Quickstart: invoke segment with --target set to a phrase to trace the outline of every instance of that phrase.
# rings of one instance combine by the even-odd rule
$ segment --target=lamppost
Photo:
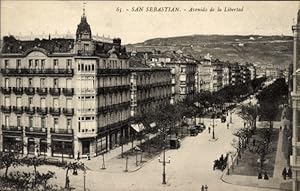
[[[215,113],[215,107],[213,104],[213,108],[212,121],[214,123],[211,124],[213,129],[212,136],[213,141],[215,139],[215,135],[214,126],[215,128],[214,119],[216,114]]]
[[[101,169],[104,170],[106,169],[105,165],[105,161],[104,156],[105,153],[103,151],[102,156],[102,165]]]
[[[165,152],[165,143],[166,133],[164,129],[163,136],[164,134],[163,147],[163,158],[162,162],[159,155],[159,162],[163,164],[163,169],[162,180],[163,178],[162,184],[166,184],[166,168],[165,170],[166,167],[167,162],[169,165],[170,161],[170,156],[168,157],[168,161],[166,161]]]
[[[83,177],[84,175],[84,191],[86,191],[86,167],[84,165]]]

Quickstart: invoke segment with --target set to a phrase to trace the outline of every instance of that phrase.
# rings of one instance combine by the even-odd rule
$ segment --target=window
[[[54,69],[58,69],[58,59],[55,59],[53,60],[54,64]]]
[[[45,78],[41,78],[40,81],[40,87],[43,88],[45,87]]]
[[[29,119],[29,127],[33,127],[33,117],[30,116]]]
[[[94,64],[92,64],[92,71],[94,71]]]
[[[41,127],[44,128],[46,127],[46,122],[45,117],[41,117]]]
[[[46,103],[45,98],[41,98],[40,101],[40,106],[41,108],[45,108],[46,107]]]
[[[41,69],[43,70],[45,67],[45,59],[42,59],[41,62]]]
[[[23,85],[22,84],[21,78],[17,78],[17,82],[16,80],[17,84],[16,82],[16,87],[19,88]]]
[[[32,78],[27,79],[29,80],[28,83],[29,87],[32,87]]]
[[[53,107],[55,108],[59,108],[59,103],[57,98],[54,98],[53,101]]]
[[[84,64],[81,64],[81,70],[84,71]]]
[[[8,88],[9,86],[9,78],[5,78],[5,88]]]
[[[71,129],[72,128],[71,123],[71,119],[67,119],[67,129]]]
[[[22,100],[21,97],[17,97],[16,99],[17,105],[17,107],[21,107]]]
[[[20,127],[21,125],[21,116],[17,116],[17,126]]]
[[[38,69],[39,67],[39,60],[35,60],[35,69]]]
[[[58,118],[54,118],[54,129],[57,129],[58,127]]]
[[[72,65],[72,59],[67,59],[67,69],[71,69]]]
[[[9,60],[5,60],[4,63],[5,61],[5,69],[8,69],[9,67]]]
[[[185,67],[181,67],[180,69],[181,73],[183,73],[187,70],[186,69]]]
[[[29,69],[32,69],[33,67],[33,60],[30,59],[29,62]]]
[[[80,64],[78,64],[78,71],[80,71]]]
[[[54,79],[53,83],[54,81],[54,88],[58,88],[58,79],[56,79],[58,78]]]
[[[33,98],[31,97],[30,96],[28,100],[30,101],[28,101],[29,105],[29,107],[32,107],[33,105]]]
[[[9,126],[9,116],[5,116],[5,126]]]
[[[22,60],[18,59],[16,61],[16,68],[19,69],[21,68],[21,61]]]
[[[5,106],[10,106],[10,97],[5,97]]]

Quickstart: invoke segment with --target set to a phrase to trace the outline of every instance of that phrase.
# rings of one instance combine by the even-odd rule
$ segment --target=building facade
[[[213,92],[220,90],[223,86],[223,77],[224,79],[223,72],[223,66],[221,62],[217,59],[212,62],[211,69],[210,74],[211,72],[210,87],[210,91]]]
[[[300,76],[299,70],[300,66],[300,57],[299,59],[300,51],[299,53],[300,47],[300,11],[299,9],[298,14],[297,24],[292,27],[293,33],[294,33],[293,48],[293,70],[292,68],[293,73],[292,84],[293,86],[291,95],[292,101],[292,110],[293,114],[292,119],[292,127],[293,125],[292,133],[293,137],[292,138],[292,154],[290,160],[290,164],[292,168],[293,176],[293,191],[299,191],[300,189],[300,143],[299,145],[300,139],[300,128],[299,130],[300,122],[300,80],[299,76]]]
[[[145,60],[134,57],[131,57],[129,60],[130,69],[131,97],[131,117],[138,115],[136,114],[146,113],[152,109],[168,103],[170,103],[172,93],[171,90],[172,85],[171,82],[171,76],[170,69],[165,67],[159,66],[150,66],[142,62],[147,60]]]
[[[205,59],[201,59],[197,64],[197,70],[195,78],[196,84],[196,92],[206,91],[210,91],[211,75],[211,67],[212,69],[211,63],[211,59],[209,58],[203,58]]]
[[[165,52],[161,54],[152,55],[151,60],[153,62],[155,62],[167,67],[171,69],[171,77],[172,91],[171,104],[172,104],[187,97],[188,96],[194,96],[195,92],[195,78],[197,63],[197,61],[191,57],[184,54],[181,51],[177,52],[172,52],[168,51],[170,52]]]
[[[129,122],[130,116],[130,75],[128,57],[125,48],[121,46],[121,39],[113,39],[110,43],[93,40],[90,26],[87,22],[87,18],[84,13],[77,28],[76,39],[36,39],[32,41],[23,41],[17,40],[13,37],[4,37],[4,43],[1,53],[1,114],[0,149],[17,151],[24,154],[44,154],[50,156],[83,157],[88,155],[94,156],[117,146],[122,138],[130,136]]]

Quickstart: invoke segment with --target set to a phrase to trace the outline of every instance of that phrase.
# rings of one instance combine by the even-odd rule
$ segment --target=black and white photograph
[[[0,8],[0,191],[7,191],[300,191],[300,1],[150,1],[44,0],[1,0]]]

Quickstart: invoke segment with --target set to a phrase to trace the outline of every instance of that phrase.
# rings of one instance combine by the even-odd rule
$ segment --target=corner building
[[[130,112],[130,75],[127,52],[125,48],[121,46],[121,39],[113,39],[111,43],[102,42],[93,40],[90,26],[87,22],[87,18],[84,13],[77,28],[76,39],[36,39],[32,41],[23,41],[17,40],[12,36],[4,37],[4,42],[1,52],[1,111],[0,150],[6,151],[10,150],[24,154],[38,154],[52,156],[78,157],[94,156],[118,146],[123,137],[128,138],[130,134],[129,124]]]

